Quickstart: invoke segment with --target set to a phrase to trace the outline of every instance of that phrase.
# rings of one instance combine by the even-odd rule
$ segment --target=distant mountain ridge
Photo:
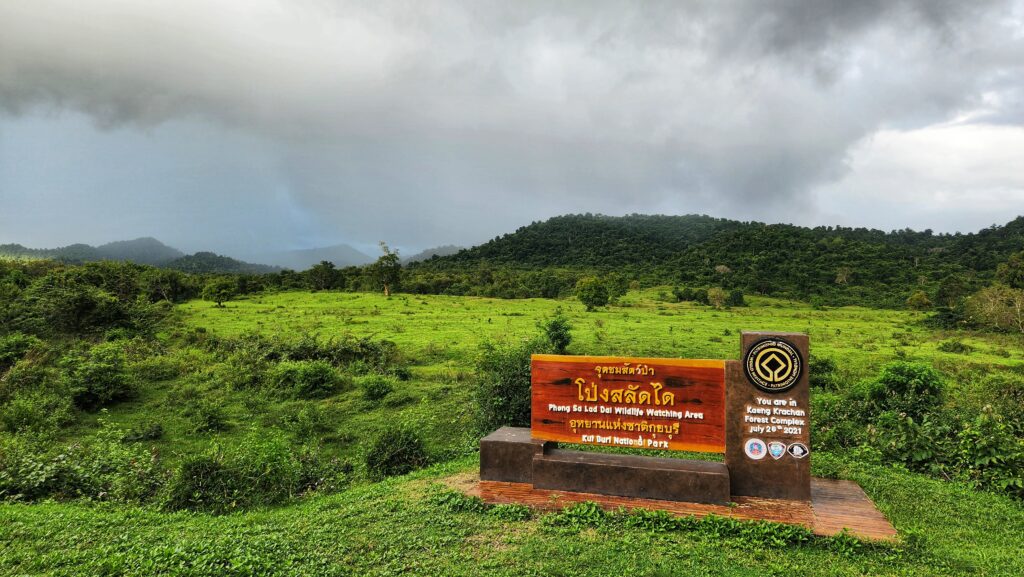
[[[428,260],[436,256],[439,257],[449,256],[457,253],[462,250],[465,250],[465,247],[454,245],[443,245],[426,249],[409,257],[402,259],[403,264],[408,264],[416,262]]]
[[[188,273],[224,273],[247,274],[259,274],[279,272],[280,268],[274,266],[250,263],[209,252],[198,252],[191,255],[183,256],[162,266]]]
[[[0,255],[16,257],[41,258],[49,258],[74,263],[104,260],[128,261],[156,266],[161,266],[185,255],[184,253],[151,237],[141,237],[131,240],[110,242],[96,247],[79,243],[51,249],[37,249],[27,248],[19,244],[0,245]]]
[[[332,262],[336,267],[359,266],[373,262],[373,258],[347,244],[340,244],[331,246],[288,251],[269,255],[263,259],[273,265],[294,270],[305,270],[323,261]]]
[[[0,245],[0,256],[19,258],[53,259],[73,264],[106,260],[124,261],[197,273],[247,273],[254,274],[280,271],[277,267],[250,263],[208,252],[198,252],[192,255],[188,255],[151,237],[141,237],[131,240],[110,242],[96,247],[81,243],[50,249],[31,249],[19,244],[8,244]]]

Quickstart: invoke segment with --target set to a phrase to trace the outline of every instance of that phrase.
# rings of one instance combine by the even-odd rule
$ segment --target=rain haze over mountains
[[[585,3],[268,1],[39,0],[0,3],[0,242],[39,248],[153,237],[183,252],[210,250],[254,262],[290,266],[327,255],[363,262],[376,258],[381,239],[408,256],[431,246],[477,244],[537,220],[564,213],[704,213],[743,220],[966,232],[1009,220],[1024,208],[1024,2],[834,1],[830,2],[591,2]]]

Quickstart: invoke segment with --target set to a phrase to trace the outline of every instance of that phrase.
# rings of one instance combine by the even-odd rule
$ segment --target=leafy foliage
[[[482,345],[477,364],[477,386],[475,392],[475,398],[478,409],[477,419],[479,430],[489,432],[503,426],[530,426],[530,355],[549,351],[549,344],[542,336],[523,342],[500,345],[488,342]]]
[[[585,277],[578,281],[576,287],[576,296],[585,307],[587,311],[592,311],[599,307],[607,305],[609,301],[609,294],[606,285],[595,277]]]
[[[401,425],[385,430],[371,445],[366,454],[365,460],[367,472],[370,478],[378,480],[391,476],[403,475],[426,465],[429,460],[422,438],[416,431],[407,426]]]

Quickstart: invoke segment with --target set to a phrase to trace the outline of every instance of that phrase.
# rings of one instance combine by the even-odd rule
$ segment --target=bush
[[[925,413],[941,405],[943,400],[944,382],[942,376],[930,366],[924,364],[908,362],[897,362],[885,366],[877,379],[869,383],[866,391],[869,408],[876,414],[887,411],[904,414],[918,422]]]
[[[64,369],[64,377],[66,385],[76,406],[85,410],[93,410],[130,397],[135,393],[135,386],[127,371],[127,366],[124,351],[118,343],[102,343],[93,347],[86,352],[74,351],[61,360],[61,364]]]
[[[27,354],[29,350],[42,344],[42,341],[36,337],[16,332],[0,337],[0,372],[10,368]]]
[[[739,289],[733,289],[729,294],[725,302],[726,306],[733,307],[742,307],[747,306],[744,296],[743,292]]]
[[[316,452],[309,449],[294,450],[281,434],[253,431],[236,447],[229,452],[214,449],[205,454],[185,458],[173,472],[163,499],[163,507],[168,510],[189,510],[222,513],[257,506],[279,504],[310,490],[338,487],[352,468],[337,460],[325,460]]]
[[[125,432],[122,438],[122,442],[134,442],[151,441],[161,439],[164,434],[164,427],[158,422],[147,422],[139,425]]]
[[[936,346],[938,351],[957,354],[970,354],[974,349],[973,347],[957,339],[952,339],[940,343]]]
[[[321,408],[314,404],[303,403],[301,407],[285,415],[282,419],[282,424],[288,429],[293,432],[298,439],[309,440],[328,432],[333,428],[326,412]]]
[[[320,360],[310,361],[282,361],[271,369],[269,377],[271,383],[277,390],[289,392],[293,397],[303,399],[324,398],[333,394],[343,387],[343,380],[340,374],[328,362]]]
[[[477,362],[477,386],[475,391],[476,403],[478,411],[477,420],[481,432],[489,432],[503,426],[530,426],[530,403],[531,369],[530,362],[532,354],[548,352],[548,344],[545,338],[536,338],[522,343],[499,346],[492,343],[484,343],[481,347],[481,353]]]
[[[403,475],[426,465],[429,461],[421,436],[415,431],[405,425],[385,430],[372,444],[366,454],[365,461],[368,475],[371,479],[380,480],[389,476]]]
[[[230,428],[227,413],[224,407],[224,400],[218,395],[213,397],[201,394],[187,399],[182,406],[181,413],[190,423],[192,431],[198,433],[210,433],[224,431]]]
[[[65,397],[50,392],[38,390],[20,391],[9,401],[0,408],[0,429],[14,433],[50,433],[73,421],[73,414],[70,400]]]
[[[129,367],[129,373],[136,380],[151,382],[159,382],[172,380],[180,376],[186,372],[185,368],[175,359],[171,357],[160,355],[154,355],[132,363]]]
[[[579,280],[576,286],[576,295],[580,302],[585,306],[587,311],[592,311],[599,307],[607,305],[609,300],[609,294],[607,288],[601,281],[594,277],[586,277]]]
[[[379,401],[391,393],[395,389],[395,382],[393,378],[381,375],[370,375],[361,379],[359,385],[363,392],[363,396],[367,401],[374,402]]]
[[[955,454],[953,428],[950,423],[954,420],[940,416],[924,415],[919,422],[908,415],[887,411],[880,414],[873,425],[869,427],[872,446],[880,450],[886,461],[904,464],[912,470],[926,472],[936,475],[945,474],[950,468],[950,455]]]
[[[1008,493],[1019,498],[1024,498],[1024,443],[1010,426],[997,414],[987,406],[977,418],[963,427],[959,435],[958,444],[959,463],[966,477],[977,486]]]
[[[46,366],[44,362],[29,356],[15,363],[0,380],[0,403],[4,403],[10,400],[20,391],[53,389],[55,379],[53,371]]]
[[[572,340],[571,331],[572,327],[567,318],[560,307],[555,310],[554,315],[545,322],[540,324],[539,327],[544,333],[552,351],[556,354],[565,354],[568,347]]]
[[[154,497],[165,483],[166,478],[155,453],[137,445],[125,445],[120,442],[124,432],[110,426],[101,420],[102,429],[96,439],[87,444],[77,443],[66,447],[54,449],[33,441],[18,440],[5,442],[0,448],[0,499],[21,500],[29,501],[48,498],[61,499],[83,498],[124,502],[144,502]]]
[[[808,371],[809,387],[828,390],[836,388],[838,382],[837,369],[837,365],[831,358],[818,356],[813,353],[809,355],[808,366]]]
[[[1007,372],[997,372],[985,376],[979,387],[979,393],[986,402],[992,405],[996,412],[1006,417],[1013,417],[1020,423],[1024,424],[1024,376]]]

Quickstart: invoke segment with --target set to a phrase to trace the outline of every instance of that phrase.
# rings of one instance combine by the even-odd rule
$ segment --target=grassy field
[[[708,525],[689,531],[663,531],[602,518],[562,526],[549,517],[513,521],[492,512],[452,509],[431,497],[434,483],[462,479],[475,469],[472,393],[473,362],[483,341],[515,341],[537,334],[537,323],[561,308],[574,326],[571,353],[737,359],[740,330],[791,330],[810,334],[812,354],[836,361],[844,383],[875,375],[883,365],[896,359],[920,360],[951,376],[951,395],[970,398],[974,373],[1024,365],[1024,346],[1010,336],[940,333],[924,327],[920,313],[850,308],[817,310],[800,303],[751,298],[749,307],[718,311],[694,305],[662,302],[657,289],[628,294],[619,305],[588,314],[577,301],[507,300],[461,297],[288,292],[233,301],[222,309],[198,300],[180,306],[167,335],[199,329],[222,337],[254,332],[294,339],[308,332],[326,338],[348,334],[396,341],[411,369],[411,378],[381,401],[370,403],[355,389],[316,401],[284,400],[210,389],[224,406],[230,427],[217,433],[194,433],[176,407],[176,397],[213,359],[197,351],[168,348],[164,360],[190,366],[189,375],[146,384],[135,399],[81,419],[61,436],[67,442],[95,435],[100,418],[127,429],[159,421],[165,436],[151,443],[170,460],[220,444],[228,449],[251,431],[288,430],[282,423],[299,409],[314,405],[326,416],[330,430],[319,440],[327,451],[358,464],[369,440],[397,422],[415,423],[440,464],[410,476],[377,483],[359,481],[343,493],[311,496],[296,504],[223,516],[159,512],[156,508],[99,503],[0,504],[0,573],[14,575],[380,575],[403,574],[464,575],[793,575],[1024,575],[1024,510],[1017,500],[893,468],[862,464],[854,454],[815,454],[814,473],[858,480],[905,538],[899,546],[870,546],[839,540],[783,545],[766,538],[732,535]],[[970,354],[943,352],[939,347],[954,339],[969,346]]]

